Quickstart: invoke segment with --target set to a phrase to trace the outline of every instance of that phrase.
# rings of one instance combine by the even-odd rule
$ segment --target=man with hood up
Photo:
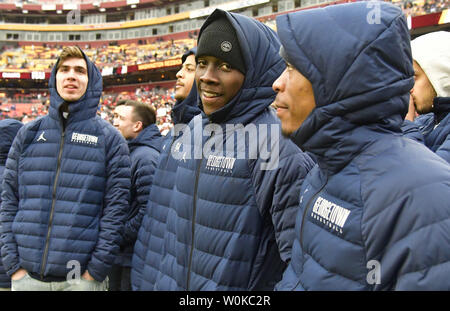
[[[23,123],[17,120],[13,119],[6,119],[0,121],[0,177],[3,176],[6,160],[11,146],[16,135],[19,130],[23,125]],[[7,274],[0,260],[0,290],[10,290],[11,286],[11,279]],[[0,183],[0,195],[2,191],[2,187]],[[2,244],[0,240],[0,250]],[[1,197],[0,199],[0,206],[1,204]]]
[[[194,117],[177,141],[172,155],[179,159],[163,237],[163,252],[154,283],[145,283],[144,289],[165,290],[213,291],[220,290],[272,290],[290,259],[293,236],[294,217],[297,210],[299,190],[303,179],[314,164],[309,156],[302,152],[290,141],[281,136],[279,122],[270,106],[275,94],[271,88],[273,81],[284,69],[283,61],[278,54],[279,42],[274,32],[267,26],[251,18],[217,9],[207,18],[200,31],[196,55],[197,65],[195,78],[202,113]],[[148,280],[145,266],[142,279]]]
[[[403,126],[403,130],[406,136],[417,140],[423,143],[434,152],[450,163],[450,48],[450,32],[443,31],[439,31],[420,36],[411,42],[411,46],[415,79],[415,83],[411,92],[412,104]],[[414,119],[415,111],[421,116]]]
[[[190,100],[186,101],[185,99],[189,97],[195,83],[194,79],[195,77],[196,64],[195,55],[197,48],[195,47],[183,54],[182,59],[182,68],[176,73],[177,79],[175,90],[175,96],[176,102],[171,112],[172,114],[172,119],[174,124],[187,123],[196,115],[200,113],[200,110],[197,105],[196,98],[196,91],[193,97],[194,100]]]
[[[6,272],[12,277],[12,290],[105,290],[107,286],[107,275],[118,251],[127,214],[130,183],[130,160],[126,141],[113,126],[96,115],[97,109],[102,91],[102,80],[100,72],[78,47],[65,47],[53,69],[49,84],[50,92],[50,103],[49,114],[23,126],[17,135],[7,159],[3,182],[2,202],[0,215],[3,245],[1,252]]]
[[[289,66],[272,86],[278,93],[274,103],[284,131],[297,144],[316,157],[318,164],[305,179],[300,194],[300,209],[297,216],[291,261],[276,289],[281,290],[449,290],[450,260],[450,166],[424,146],[403,136],[401,126],[408,109],[409,92],[414,83],[408,27],[402,11],[391,4],[379,1],[379,22],[369,23],[373,8],[361,2],[285,14],[276,18],[277,29],[283,49],[279,51]]]
[[[164,139],[158,164],[155,170],[154,180],[141,226],[138,233],[138,237],[134,248],[132,261],[131,280],[133,290],[151,290],[153,287],[161,258],[163,247],[162,243],[165,230],[166,219],[168,211],[168,207],[172,198],[172,191],[175,181],[175,174],[178,164],[178,160],[172,157],[172,145],[176,150],[180,144],[173,145],[178,137],[175,128],[179,129],[185,127],[195,115],[202,113],[197,104],[197,92],[194,79],[196,63],[195,59],[196,47],[185,52],[182,57],[182,67],[177,73],[176,102],[172,110],[172,119],[175,126]],[[145,266],[145,275],[143,275],[143,270]]]

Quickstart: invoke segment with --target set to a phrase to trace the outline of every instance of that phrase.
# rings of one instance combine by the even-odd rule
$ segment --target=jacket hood
[[[279,38],[292,65],[311,82],[314,92],[316,107],[299,128],[292,135],[293,140],[301,147],[331,161],[338,154],[344,150],[349,154],[357,152],[366,137],[357,136],[353,133],[358,127],[365,126],[377,131],[401,132],[400,128],[408,109],[409,93],[414,83],[409,33],[406,21],[400,9],[388,3],[376,2],[375,8],[368,6],[366,1],[296,12],[276,17]]]
[[[196,85],[195,80],[190,92],[186,98],[181,101],[177,101],[172,109],[171,116],[172,114],[172,120],[174,124],[188,124],[193,117],[198,114],[202,112],[198,104],[198,94]]]
[[[284,62],[278,53],[280,45],[277,35],[271,28],[251,18],[238,14],[216,9],[207,19],[200,29],[199,40],[203,30],[213,21],[223,16],[227,18],[236,31],[245,65],[246,65],[246,74],[244,82],[240,90],[230,102],[220,109],[209,115],[209,120],[214,123],[236,123],[246,124],[270,105],[275,98],[275,93],[272,88],[272,85],[285,68]],[[199,105],[203,112],[203,107],[199,98]]]
[[[193,117],[202,112],[198,105],[197,100],[198,100],[197,95],[197,89],[195,81],[194,82],[190,92],[185,99],[181,101],[177,101],[172,109],[172,120],[174,124],[188,124]],[[197,48],[195,47],[183,54],[182,59],[183,64],[188,56],[192,54],[195,55]]]
[[[425,73],[437,94],[437,97],[450,97],[450,32],[442,31],[434,32],[423,35],[411,41],[412,57],[418,63]]]
[[[130,152],[130,153],[135,149],[140,146],[146,146],[151,148],[156,149],[159,151],[161,149],[162,141],[162,137],[158,128],[155,124],[151,124],[145,128],[136,138],[129,141],[128,140],[128,145]]]
[[[0,121],[0,163],[4,164],[8,155],[11,146],[15,137],[19,130],[23,125],[23,123],[17,120],[13,119],[6,119]]]
[[[190,55],[195,55],[197,51],[197,47],[192,47],[194,48],[190,49],[183,54],[181,59],[182,61],[182,65],[185,62],[186,58]]]
[[[76,120],[82,120],[95,117],[102,92],[103,83],[101,74],[97,67],[90,61],[83,51],[82,52],[87,65],[88,73],[88,85],[85,94],[78,100],[74,102],[70,102],[68,106],[69,108],[69,119]],[[50,99],[49,116],[59,121],[60,117],[59,110],[64,101],[57,92],[56,85],[56,69],[60,60],[59,57],[56,63],[52,70],[49,82]]]

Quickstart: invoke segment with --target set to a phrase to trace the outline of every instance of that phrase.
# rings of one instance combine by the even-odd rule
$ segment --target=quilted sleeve
[[[450,249],[449,245],[450,229],[450,205],[449,201],[450,193],[450,168],[438,157],[427,149],[418,149],[421,153],[414,154],[414,159],[404,159],[401,163],[411,171],[409,176],[402,178],[396,175],[407,170],[399,170],[389,169],[377,178],[366,178],[361,187],[364,200],[366,204],[361,226],[367,252],[367,261],[374,260],[379,261],[378,281],[373,285],[375,290],[450,290]],[[422,158],[420,166],[413,166],[418,156]],[[382,163],[388,163],[390,158],[382,157]],[[411,148],[406,152],[412,152]],[[373,163],[378,166],[382,164]]]
[[[280,138],[279,154],[273,154],[272,156],[278,157],[277,163],[272,170],[261,170],[259,161],[257,161],[254,171],[254,180],[256,190],[258,205],[265,206],[262,210],[268,210],[274,228],[276,241],[280,252],[281,259],[286,262],[290,262],[292,245],[294,238],[295,221],[299,205],[300,190],[306,176],[314,165],[313,160],[290,141],[284,138]]]
[[[408,121],[410,120],[405,120],[402,125],[401,128],[405,137],[407,137],[421,143],[424,143],[424,138],[422,134],[419,129],[418,125],[414,122]]]
[[[12,228],[15,217],[18,211],[19,198],[18,191],[18,165],[24,137],[24,128],[22,128],[17,135],[13,143],[9,152],[5,167],[2,184],[0,220],[1,224],[1,242],[2,240],[1,254],[4,266],[7,273],[10,276],[20,268],[19,261],[19,257],[15,237]]]
[[[441,146],[437,149],[435,153],[442,158],[448,162],[446,163],[450,163],[450,133],[446,136],[445,140]]]
[[[129,205],[130,173],[130,160],[128,148],[126,142],[118,131],[111,129],[106,136],[106,188],[104,194],[103,210],[100,222],[100,229],[97,243],[87,268],[91,276],[98,281],[103,281],[106,277],[114,261],[115,257],[119,250]]]
[[[159,156],[159,152],[150,148],[146,148],[149,152],[141,154],[136,164],[136,168],[131,179],[134,180],[136,189],[136,195],[135,199],[138,207],[137,213],[125,223],[124,238],[124,243],[134,243],[146,209],[149,194],[152,186],[155,169]]]

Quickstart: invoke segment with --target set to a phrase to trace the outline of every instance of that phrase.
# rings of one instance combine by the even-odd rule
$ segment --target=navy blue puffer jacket
[[[449,290],[450,260],[450,166],[423,145],[402,136],[401,125],[408,109],[409,91],[414,84],[408,28],[401,10],[390,4],[377,2],[380,20],[369,25],[366,19],[374,13],[367,3],[354,3],[292,13],[277,17],[277,28],[280,39],[292,63],[312,84],[317,106],[292,136],[295,142],[316,156],[318,164],[306,178],[301,190],[300,207],[296,222],[292,259],[276,289],[283,290]]]
[[[4,176],[0,219],[2,223],[2,257],[7,272],[10,276],[21,267],[34,277],[43,280],[65,280],[68,272],[74,268],[75,260],[80,264],[81,274],[87,269],[92,277],[98,281],[103,281],[107,275],[118,251],[128,210],[128,202],[130,183],[130,163],[129,152],[125,140],[113,126],[96,115],[97,108],[102,91],[102,79],[99,71],[85,55],[89,79],[86,92],[80,99],[68,105],[69,115],[64,129],[60,109],[63,102],[56,89],[56,64],[53,69],[49,84],[51,96],[49,114],[25,125],[19,132],[12,146],[7,162]]]
[[[124,239],[122,243],[121,250],[116,263],[124,266],[131,267],[131,261],[133,249],[142,220],[145,213],[148,198],[153,182],[153,178],[156,166],[158,162],[163,139],[158,128],[155,124],[151,124],[144,129],[135,139],[128,141],[128,146],[130,151],[131,171],[130,209],[124,231]]]
[[[179,160],[175,178],[175,183],[168,211],[163,244],[163,252],[153,289],[158,290],[271,290],[280,278],[282,271],[291,257],[294,220],[297,209],[299,190],[305,176],[314,164],[310,157],[281,135],[279,122],[270,106],[276,96],[271,85],[286,67],[278,54],[279,42],[274,32],[265,25],[242,15],[216,10],[208,18],[200,31],[214,19],[225,16],[235,28],[247,69],[243,86],[233,99],[222,108],[207,116],[203,113],[193,119],[175,144],[182,143],[172,151],[172,156]],[[211,147],[210,152],[201,153],[207,146]]]
[[[16,135],[18,131],[23,125],[21,122],[13,119],[6,119],[0,121],[0,177],[3,176],[6,160],[11,146]],[[11,284],[11,278],[7,275],[3,265],[0,261],[0,288],[10,288]],[[3,189],[0,183],[0,195]],[[0,249],[2,244],[0,240]],[[1,198],[0,203],[1,205]]]
[[[179,130],[188,124],[194,116],[201,113],[201,111],[197,104],[197,91],[195,82],[187,98],[176,103],[176,113],[173,114],[175,126],[164,139],[158,164],[155,170],[154,179],[148,200],[146,212],[145,212],[135,245],[133,253],[131,275],[132,290],[152,290],[156,279],[163,248],[163,240],[168,209],[172,196],[172,192],[175,181],[175,173],[178,166],[178,160],[172,157],[172,147],[178,150],[179,144],[173,145],[178,136]]]
[[[413,122],[405,120],[402,128],[406,137],[408,137],[423,143],[431,150],[444,159],[450,164],[450,97],[435,97],[433,103],[433,112],[420,116]]]

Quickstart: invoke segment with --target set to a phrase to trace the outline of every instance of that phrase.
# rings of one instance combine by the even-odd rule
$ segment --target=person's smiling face
[[[197,60],[197,65],[195,79],[197,85],[198,93],[202,102],[204,112],[209,115],[221,108],[234,98],[241,88],[245,79],[245,75],[238,70],[233,68],[226,62],[213,56],[200,56]]]

